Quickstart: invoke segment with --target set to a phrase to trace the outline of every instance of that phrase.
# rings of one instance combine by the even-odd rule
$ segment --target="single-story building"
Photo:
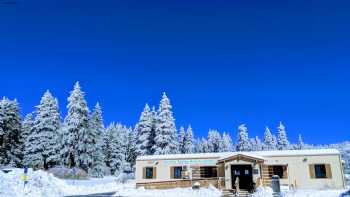
[[[280,183],[292,188],[311,189],[340,189],[345,187],[345,183],[342,162],[339,151],[334,149],[314,149],[312,150],[292,150],[270,151],[244,152],[209,153],[187,154],[158,155],[142,156],[137,158],[136,163],[136,183],[137,187],[160,189],[179,187],[190,187],[197,182],[202,186],[212,185],[220,189],[235,191],[237,185],[240,190],[252,191],[259,186],[270,186],[272,176],[277,174],[280,178]]]

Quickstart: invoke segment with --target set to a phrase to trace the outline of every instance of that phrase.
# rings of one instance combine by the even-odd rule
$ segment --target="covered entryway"
[[[223,184],[226,190],[236,192],[236,188],[235,183],[238,178],[239,180],[239,187],[240,191],[250,191],[254,190],[257,185],[261,185],[262,180],[261,167],[264,162],[264,158],[250,153],[242,152],[235,153],[228,155],[226,155],[219,160],[217,164],[218,168],[221,173],[219,174],[219,178],[224,178],[225,183]]]
[[[249,191],[254,189],[253,179],[252,170],[252,166],[250,165],[231,165],[231,173],[232,187],[233,189],[237,189],[236,186],[237,177],[239,181],[239,189],[249,190]]]

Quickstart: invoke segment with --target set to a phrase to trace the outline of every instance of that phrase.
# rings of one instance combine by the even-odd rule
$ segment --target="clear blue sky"
[[[350,58],[349,51],[350,19],[349,4],[344,1],[242,1],[143,1],[88,1],[84,0],[68,1],[7,0],[15,3],[5,4],[0,0],[0,95],[19,99],[23,114],[33,111],[45,90],[49,89],[59,100],[63,118],[66,112],[66,98],[75,81],[80,81],[91,109],[97,100],[103,106],[105,122],[118,121],[132,126],[137,121],[145,103],[157,106],[162,92],[166,91],[172,102],[177,126],[192,124],[197,136],[206,135],[208,128],[216,128],[222,131],[229,131],[235,139],[237,126],[241,123],[247,124],[251,137],[262,134],[267,124],[274,132],[280,119],[285,123],[290,140],[294,142],[300,132],[308,143],[330,143],[350,139]]]

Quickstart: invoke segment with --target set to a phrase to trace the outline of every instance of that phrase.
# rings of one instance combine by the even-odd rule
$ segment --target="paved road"
[[[100,193],[96,194],[82,195],[67,196],[65,197],[110,197],[114,195],[116,193],[114,192],[109,192],[107,193]]]

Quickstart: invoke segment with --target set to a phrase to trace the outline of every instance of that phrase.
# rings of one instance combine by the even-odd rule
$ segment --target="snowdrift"
[[[30,169],[28,173],[29,177],[29,181],[25,187],[21,177],[23,173],[23,169],[14,169],[8,173],[4,173],[0,170],[0,197],[14,197],[31,196],[35,197],[46,196],[50,197],[51,196],[64,196],[64,190],[66,185],[64,181],[54,177],[54,176],[43,171],[33,171]]]

